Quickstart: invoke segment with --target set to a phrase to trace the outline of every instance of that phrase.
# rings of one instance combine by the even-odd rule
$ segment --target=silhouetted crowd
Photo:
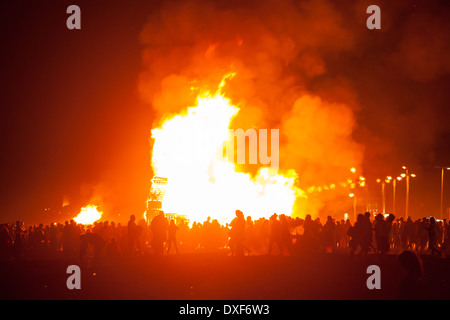
[[[57,257],[88,259],[95,261],[99,259],[116,259],[122,256],[131,256],[145,254],[161,255],[197,252],[226,252],[232,255],[293,255],[305,252],[323,252],[348,251],[351,256],[372,253],[384,255],[391,250],[411,250],[421,254],[444,256],[450,254],[449,238],[450,229],[446,220],[441,221],[432,217],[415,220],[402,218],[396,219],[393,215],[385,216],[381,214],[374,216],[369,213],[359,214],[354,225],[348,220],[335,220],[329,215],[324,223],[307,215],[304,219],[274,214],[268,219],[263,218],[254,220],[250,217],[245,217],[243,212],[237,209],[235,218],[228,224],[222,226],[217,220],[209,218],[202,223],[195,222],[190,226],[188,222],[182,219],[168,219],[162,211],[148,222],[143,219],[138,222],[133,214],[126,225],[107,221],[97,222],[89,226],[78,224],[73,220],[58,224],[26,226],[20,221],[0,225],[0,259],[37,259]]]

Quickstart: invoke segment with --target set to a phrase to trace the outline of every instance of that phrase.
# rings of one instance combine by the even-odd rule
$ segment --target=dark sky
[[[101,183],[114,186],[116,194],[121,194],[137,203],[146,197],[150,173],[148,140],[151,121],[150,108],[141,104],[137,94],[137,77],[140,70],[140,48],[138,36],[147,16],[146,11],[153,10],[147,1],[96,1],[94,5],[89,1],[77,1],[82,13],[82,30],[73,31],[66,29],[66,8],[72,1],[27,1],[3,2],[0,11],[2,48],[1,59],[2,88],[0,122],[1,138],[0,142],[1,158],[0,208],[2,220],[29,219],[44,208],[61,205],[63,194],[68,194],[73,203],[87,201],[79,191],[86,185],[86,197],[89,197],[91,187]]]
[[[113,204],[115,213],[142,213],[151,179],[149,138],[152,120],[151,108],[140,100],[138,92],[138,78],[142,68],[139,35],[150,14],[159,8],[158,1],[131,0],[127,1],[51,1],[47,0],[31,1],[2,1],[0,8],[1,59],[0,164],[0,222],[20,220],[36,223],[40,221],[43,208],[60,206],[65,193],[74,205],[83,205],[96,190],[104,190],[105,201]],[[450,98],[448,92],[450,83],[448,58],[450,11],[446,1],[399,1],[374,1],[368,4],[380,4],[386,29],[375,34],[365,29],[366,12],[354,11],[365,7],[366,1],[335,2],[339,10],[353,18],[349,22],[355,29],[357,45],[353,51],[325,57],[329,74],[342,75],[357,94],[361,109],[357,112],[358,126],[354,138],[366,146],[364,170],[369,177],[400,174],[400,165],[409,164],[418,174],[414,205],[418,216],[427,213],[427,207],[439,205],[439,173],[434,165],[450,165]],[[82,30],[73,31],[66,28],[66,7],[72,4],[80,5],[82,15]],[[309,84],[311,91],[316,86],[323,89],[323,78]],[[230,9],[238,2],[229,2]],[[446,197],[450,198],[450,183]]]

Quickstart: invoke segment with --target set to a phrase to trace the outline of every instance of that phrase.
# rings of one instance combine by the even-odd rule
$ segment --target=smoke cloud
[[[181,2],[169,1],[163,2],[159,10],[151,14],[141,34],[143,70],[140,76],[139,87],[142,99],[152,106],[155,112],[154,127],[195,103],[192,87],[215,89],[223,76],[229,72],[235,72],[236,76],[224,87],[224,92],[241,110],[231,125],[235,128],[280,128],[280,170],[295,169],[298,174],[298,186],[305,190],[312,186],[327,186],[345,181],[351,176],[350,168],[355,167],[360,174],[368,161],[381,170],[389,170],[400,161],[411,159],[431,145],[437,134],[435,112],[419,107],[418,99],[430,102],[428,93],[413,99],[407,92],[413,83],[435,80],[449,71],[448,59],[444,59],[440,52],[447,50],[449,42],[443,41],[442,28],[446,21],[444,16],[434,21],[429,14],[414,18],[405,15],[411,8],[382,2],[383,18],[383,30],[369,38],[365,25],[367,1],[355,1],[344,4],[336,1],[228,1],[224,2],[194,1]],[[302,206],[300,215],[307,213],[317,214],[331,201],[338,210],[350,207],[347,188],[336,188]],[[396,128],[413,125],[426,135],[415,134],[415,145],[398,152],[398,145],[405,141],[410,133]],[[393,160],[386,164],[387,155]],[[432,26],[424,28],[432,20]]]
[[[145,71],[141,74],[140,89],[143,99],[152,105],[157,115],[154,126],[193,104],[195,97],[190,90],[192,86],[217,85],[223,75],[231,71],[237,74],[224,89],[225,93],[241,110],[231,126],[238,128],[279,128],[281,137],[280,156],[280,170],[295,169],[299,176],[298,182],[301,187],[337,182],[349,176],[351,167],[361,167],[363,158],[363,147],[353,140],[352,133],[355,126],[354,109],[346,104],[329,93],[325,97],[308,89],[309,82],[328,73],[325,55],[351,50],[354,45],[353,33],[344,26],[344,19],[329,1],[310,1],[298,3],[289,1],[258,1],[244,4],[233,3],[232,7],[208,2],[165,2],[160,11],[151,16],[141,35],[141,40],[144,45],[143,56]],[[347,91],[349,87],[340,87],[335,83],[335,92]],[[307,208],[312,214],[320,210],[315,203],[313,208]]]

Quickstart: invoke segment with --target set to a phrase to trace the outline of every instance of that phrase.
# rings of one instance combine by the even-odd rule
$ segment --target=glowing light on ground
[[[97,206],[92,205],[88,205],[88,206],[81,208],[80,212],[77,217],[74,218],[74,221],[80,224],[87,225],[93,224],[93,223],[101,218],[102,214],[102,212],[98,211]]]

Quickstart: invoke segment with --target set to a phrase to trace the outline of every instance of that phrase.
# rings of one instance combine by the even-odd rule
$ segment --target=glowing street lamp
[[[350,193],[349,196],[351,198],[353,198],[353,217],[355,223],[356,221],[356,206],[357,202],[356,195],[355,193]]]
[[[389,184],[392,180],[392,177],[391,176],[387,176],[385,180],[385,183]],[[384,213],[386,213],[384,209],[383,212]],[[384,203],[384,207],[385,209],[385,205]]]
[[[348,195],[354,199],[354,219],[356,219],[356,210],[357,198],[356,194],[358,191],[357,192],[357,187],[364,188],[364,201],[367,203],[367,197],[366,192],[367,194],[366,182],[366,178],[363,176],[358,176],[356,175],[357,171],[355,167],[351,167],[350,171],[353,175],[352,174],[353,178],[352,179],[348,179],[348,184],[350,184],[350,188],[354,190]],[[366,211],[367,209],[367,204],[366,205]]]
[[[359,182],[358,183],[360,188],[364,188],[363,196],[364,198],[364,202],[366,205],[366,211],[369,211],[368,204],[367,198],[368,200],[367,194],[368,190],[367,186],[366,179],[364,176],[360,176],[359,178]]]

